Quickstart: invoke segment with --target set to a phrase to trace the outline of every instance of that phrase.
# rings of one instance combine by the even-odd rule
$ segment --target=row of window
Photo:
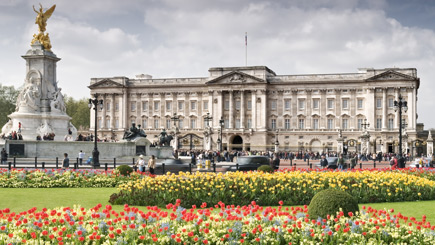
[[[320,105],[320,99],[312,99],[312,109],[319,109]],[[327,109],[334,109],[335,105],[335,99],[327,99]],[[284,99],[284,110],[291,110],[291,99]],[[341,105],[342,109],[349,109],[349,99],[342,99]],[[298,109],[302,110],[305,109],[305,99],[298,99]],[[142,101],[142,111],[149,111],[149,101]],[[387,105],[389,109],[394,107],[394,98],[387,98]],[[270,100],[270,106],[271,110],[277,110],[277,100]],[[357,99],[357,109],[363,109],[364,103],[364,99]],[[160,109],[160,101],[154,101],[152,110],[159,111]],[[172,110],[173,105],[172,101],[165,101],[166,111]],[[197,101],[190,101],[190,110],[197,110]],[[383,99],[377,97],[376,102],[376,108],[382,108],[382,103]],[[241,105],[241,101],[236,99],[235,104],[235,109],[240,111]],[[224,100],[224,109],[229,111],[230,107],[229,100]],[[185,103],[184,101],[178,101],[178,110],[183,110]],[[252,101],[248,99],[247,104],[247,110],[252,110]],[[136,111],[136,103],[134,100],[131,104],[131,111]],[[208,110],[208,101],[203,101],[203,110]],[[111,102],[106,102],[106,110],[110,112]],[[119,104],[117,101],[115,104],[115,111],[119,111]]]
[[[341,129],[349,129],[349,119],[345,118],[343,118],[341,122]],[[326,128],[331,130],[335,128],[334,119],[327,119],[327,126]],[[312,129],[319,129],[319,120],[318,118],[314,118],[313,120],[312,118]],[[298,119],[298,129],[305,129],[305,119]],[[390,118],[388,120],[388,125],[387,125],[389,130],[393,130],[394,128],[394,119]],[[290,119],[285,119],[284,122],[284,129],[291,129],[291,124]],[[377,118],[376,121],[376,129],[382,129],[382,118]],[[363,125],[363,119],[359,118],[361,119],[357,119],[357,126],[358,130],[361,130]],[[271,126],[272,130],[277,129],[276,119],[271,119]]]

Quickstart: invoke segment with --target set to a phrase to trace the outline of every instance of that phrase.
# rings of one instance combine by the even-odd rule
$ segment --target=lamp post
[[[404,100],[400,94],[399,97],[397,101],[395,99],[394,104],[394,110],[397,111],[398,109],[399,113],[399,158],[399,167],[402,168],[405,166],[403,157],[402,156],[402,111],[403,109],[406,113],[407,111],[407,101]]]
[[[88,105],[91,110],[92,108],[92,106],[95,111],[95,117],[94,136],[95,134],[94,141],[94,149],[92,152],[93,163],[93,167],[98,167],[100,166],[99,159],[99,152],[97,146],[97,125],[98,127],[97,121],[97,117],[98,107],[101,111],[103,108],[103,100],[99,100],[97,99],[98,95],[95,95],[96,98],[94,99],[89,99],[89,101]]]
[[[209,123],[212,119],[212,117],[211,117],[209,112],[206,113],[208,114],[204,117],[204,121],[206,122],[206,127],[209,127]]]
[[[220,120],[219,119],[220,131],[220,138],[218,139],[218,143],[220,143],[219,146],[219,150],[221,153],[223,149],[222,144],[223,146],[222,133],[224,125],[224,120],[222,116]]]

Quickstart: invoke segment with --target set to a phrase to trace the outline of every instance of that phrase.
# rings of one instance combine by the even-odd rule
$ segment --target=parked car
[[[237,158],[238,170],[240,171],[244,171],[257,170],[258,167],[264,165],[270,165],[270,158],[265,156],[242,156]],[[237,171],[237,166],[231,166],[227,168],[227,171]]]
[[[423,157],[422,162],[422,166],[420,163],[420,159],[422,158],[415,158],[414,161],[408,166],[413,168],[426,167],[424,166],[428,163],[430,164],[432,159],[429,157]]]
[[[338,159],[338,157],[327,157],[326,159],[328,162],[328,167],[326,168],[330,169],[334,169],[338,168],[338,163],[337,165]],[[320,159],[319,162],[316,166],[320,168],[322,168],[322,166],[320,164]]]
[[[155,172],[156,173],[163,173],[163,162],[165,165],[164,169],[165,173],[168,172],[178,173],[180,171],[184,171],[182,172],[188,171],[190,170],[189,165],[189,163],[186,163],[179,159],[166,159],[166,160],[160,163],[156,163]]]

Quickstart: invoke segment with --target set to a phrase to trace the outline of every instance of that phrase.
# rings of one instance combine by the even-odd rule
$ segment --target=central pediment
[[[106,87],[115,87],[119,88],[120,87],[124,87],[123,85],[110,79],[103,79],[103,80],[96,82],[89,86],[89,88],[93,88]]]
[[[245,73],[237,71],[234,71],[229,73],[213,79],[207,82],[206,83],[206,84],[215,85],[221,84],[225,85],[234,84],[265,84],[268,82],[267,81],[254,76],[249,75]]]
[[[372,77],[368,78],[367,81],[387,80],[414,80],[417,78],[398,72],[393,70],[389,70],[387,71]]]

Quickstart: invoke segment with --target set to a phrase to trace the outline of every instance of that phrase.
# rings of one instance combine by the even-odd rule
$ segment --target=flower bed
[[[363,207],[361,213],[351,214],[349,218],[340,213],[315,220],[311,220],[307,214],[307,207],[289,208],[280,206],[276,208],[258,206],[254,201],[249,205],[240,207],[226,205],[222,202],[212,207],[206,208],[207,204],[203,203],[200,208],[183,209],[178,202],[167,205],[168,213],[156,207],[147,207],[147,211],[143,212],[133,207],[125,206],[123,212],[114,212],[109,205],[104,208],[99,205],[89,210],[79,207],[37,211],[36,207],[20,214],[11,213],[8,209],[0,210],[0,244],[18,244],[22,243],[31,244],[77,244],[81,243],[100,244],[209,244],[317,244],[390,244],[395,243],[418,244],[435,244],[434,226],[425,221],[425,216],[421,221],[398,214],[394,214],[394,210],[377,210]]]
[[[120,175],[118,170],[108,171],[107,172],[100,170],[66,170],[54,169],[36,170],[14,169],[10,171],[3,169],[0,172],[0,188],[43,188],[66,187],[114,187],[132,180],[138,180],[144,177],[146,175],[134,172],[127,176]]]
[[[272,205],[281,200],[287,205],[299,205],[308,204],[312,197],[320,190],[331,188],[341,189],[356,197],[359,203],[388,202],[423,200],[435,200],[435,182],[424,178],[397,171],[396,172],[375,170],[371,171],[326,172],[314,171],[294,171],[269,173],[255,172],[244,173],[240,172],[216,173],[190,173],[171,174],[132,181],[119,186],[120,192],[112,195],[109,201],[113,204],[125,204],[145,206],[150,205],[162,206],[166,203],[172,203],[180,197],[186,205],[199,205],[203,202],[211,203],[215,200],[220,200],[226,203],[245,205],[254,200],[260,205]]]

